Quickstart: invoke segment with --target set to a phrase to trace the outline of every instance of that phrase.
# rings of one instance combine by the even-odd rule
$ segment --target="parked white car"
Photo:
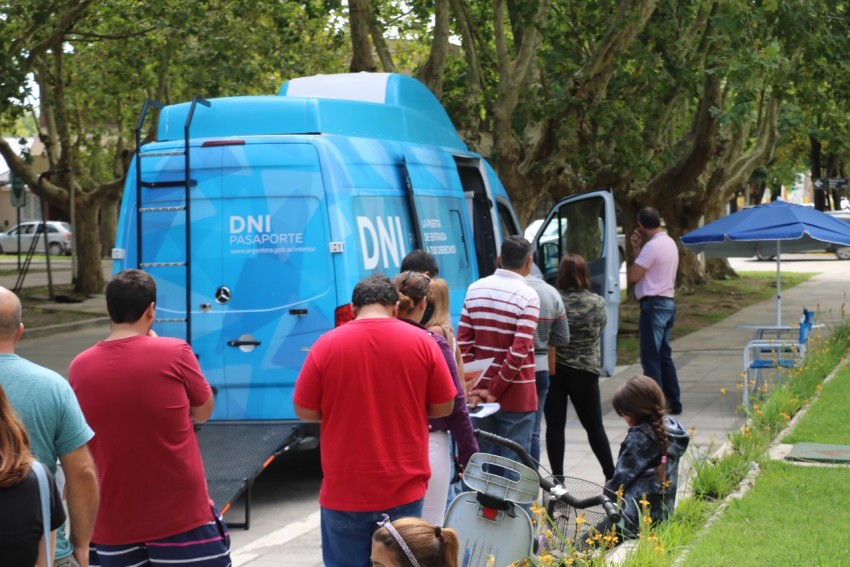
[[[6,232],[0,233],[0,254],[9,253],[18,253],[19,241],[21,253],[28,253],[37,234],[44,234],[41,221],[22,222]],[[56,221],[47,221],[46,225],[48,248],[51,255],[70,254],[72,243],[71,226],[68,222]],[[45,249],[44,238],[40,238],[35,250],[36,254],[43,254]]]
[[[524,233],[524,237],[530,242],[533,240],[543,223],[545,219],[535,219],[530,222]],[[545,242],[549,240],[554,241],[557,236],[557,224],[553,222],[548,225],[546,231],[541,237],[541,242]],[[626,257],[625,240],[625,235],[618,226],[618,243],[620,263],[624,262]]]

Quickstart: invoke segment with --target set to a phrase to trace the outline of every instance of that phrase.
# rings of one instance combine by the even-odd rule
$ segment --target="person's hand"
[[[637,256],[642,247],[643,243],[643,235],[640,228],[635,228],[630,237],[630,243],[632,247],[633,255]]]
[[[89,549],[87,545],[84,549],[82,547],[78,547],[74,549],[73,555],[80,567],[89,567]]]
[[[491,403],[495,402],[497,398],[486,389],[479,389],[473,390],[470,394],[470,403],[473,407],[477,407],[481,403]]]

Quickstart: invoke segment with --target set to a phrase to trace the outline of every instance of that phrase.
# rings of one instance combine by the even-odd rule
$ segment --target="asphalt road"
[[[261,567],[284,564],[290,567],[317,567],[321,566],[318,507],[317,501],[321,478],[318,451],[312,450],[285,454],[276,459],[260,477],[253,488],[251,530],[232,529],[234,566]],[[17,350],[20,355],[66,375],[68,367],[74,356],[106,335],[108,330],[105,326],[37,338],[24,339]],[[783,255],[781,266],[783,272],[828,272],[850,275],[850,262],[837,260],[833,254],[812,254],[808,255]],[[733,259],[731,263],[736,270],[776,271],[775,262],[763,262],[752,259]],[[238,522],[243,519],[243,505],[238,503],[226,515],[227,521]]]

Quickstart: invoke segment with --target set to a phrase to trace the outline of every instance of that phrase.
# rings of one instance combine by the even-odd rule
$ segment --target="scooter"
[[[460,557],[462,567],[479,567],[506,566],[542,552],[548,546],[545,538],[539,537],[527,509],[537,498],[541,487],[544,492],[543,502],[556,538],[564,547],[582,539],[590,529],[606,516],[615,524],[620,521],[620,515],[616,505],[607,496],[603,487],[581,479],[540,477],[536,471],[536,464],[523,447],[513,441],[476,428],[475,437],[516,452],[524,464],[502,456],[482,453],[477,453],[472,456],[464,472],[463,481],[470,490],[457,496],[448,507],[443,526],[455,529],[460,541]],[[584,498],[579,494],[590,494]]]

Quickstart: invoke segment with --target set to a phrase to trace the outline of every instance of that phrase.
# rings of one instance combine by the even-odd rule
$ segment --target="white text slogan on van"
[[[377,217],[373,219],[363,216],[356,217],[364,265],[364,269],[369,270],[375,269],[380,262],[384,268],[389,268],[391,262],[394,267],[400,267],[402,258],[406,255],[405,238],[401,218],[397,216]]]

